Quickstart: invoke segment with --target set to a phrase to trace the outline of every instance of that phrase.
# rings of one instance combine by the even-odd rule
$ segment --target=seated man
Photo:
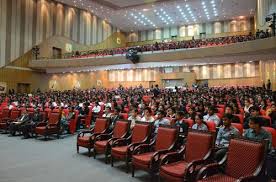
[[[272,125],[271,125],[275,130],[276,128],[276,106],[274,102],[271,106],[271,107],[268,111],[268,115],[271,119],[271,121]]]
[[[69,129],[70,120],[75,118],[75,114],[74,109],[75,108],[71,107],[67,116],[66,116],[64,112],[62,112],[61,120],[60,124],[61,122],[61,126],[62,132],[67,131],[67,133],[70,133],[70,127]]]
[[[244,125],[244,129],[249,129],[249,121],[251,117],[258,117],[260,116],[260,108],[257,106],[251,106],[249,110],[250,114],[249,116],[245,118]],[[262,120],[262,126],[270,126],[270,124],[269,120],[265,119],[260,117],[259,119]]]
[[[36,108],[33,115],[28,122],[27,122],[23,125],[21,126],[21,130],[23,134],[24,139],[25,138],[29,138],[31,133],[32,136],[35,127],[36,127],[37,124],[43,120],[43,117],[38,108]]]
[[[215,108],[212,106],[211,105],[208,109],[208,114],[203,117],[203,121],[207,122],[211,121],[215,122],[216,126],[220,126],[221,122],[220,124],[220,120],[219,118],[215,113]]]
[[[249,120],[249,129],[245,131],[244,136],[244,137],[248,139],[259,140],[259,141],[263,140],[268,139],[268,148],[270,151],[272,144],[272,138],[271,134],[262,128],[263,124],[263,122],[262,118],[258,117],[250,117]]]
[[[9,130],[10,134],[13,136],[15,136],[17,130],[18,131],[19,131],[21,126],[23,125],[30,120],[30,117],[27,111],[25,110],[23,110],[21,115],[19,119],[17,121],[10,123]]]
[[[133,109],[131,113],[131,116],[127,119],[130,120],[131,120],[131,127],[130,125],[131,130],[135,125],[136,120],[137,121],[141,121],[141,118],[138,114],[138,109]]]
[[[120,110],[117,106],[115,109],[114,107],[114,113],[112,113],[111,117],[110,115],[110,120],[109,131],[112,131],[114,127],[116,122],[118,122],[116,121],[123,118],[120,116]]]
[[[165,111],[161,110],[157,112],[157,118],[154,122],[154,135],[156,135],[158,131],[159,126],[162,125],[170,125],[170,121],[168,119],[164,118],[166,114]]]
[[[240,120],[237,116],[233,115],[233,107],[229,105],[228,104],[225,108],[225,110],[224,114],[231,114],[232,116],[232,120],[231,118],[232,123],[240,123]]]
[[[228,148],[231,137],[240,135],[239,134],[239,131],[234,127],[231,126],[231,115],[229,114],[225,114],[222,119],[223,121],[223,127],[220,128],[218,132],[216,140],[216,144],[217,150],[214,156],[214,160],[217,162],[219,162],[224,156],[228,150]]]
[[[183,121],[184,117],[184,112],[182,111],[178,111],[176,114],[176,119],[175,126],[179,127],[179,132],[183,134],[184,133],[185,135],[188,131],[188,126],[189,128],[188,124]]]

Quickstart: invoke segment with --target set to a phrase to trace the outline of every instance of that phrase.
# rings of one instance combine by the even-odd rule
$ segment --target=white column
[[[256,28],[260,30],[264,30],[265,31],[268,27],[268,25],[265,20],[265,17],[269,14],[271,2],[273,1],[270,0],[257,0],[257,7],[256,24]]]

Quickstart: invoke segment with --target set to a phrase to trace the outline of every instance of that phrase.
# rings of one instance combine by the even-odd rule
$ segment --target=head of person
[[[247,107],[251,106],[250,105],[250,103],[248,99],[247,98],[244,102],[244,105]]]
[[[182,120],[184,117],[184,112],[182,111],[178,111],[176,114],[176,120]]]
[[[131,115],[133,117],[137,117],[138,113],[138,109],[134,108],[133,110],[132,108]]]
[[[250,116],[253,117],[259,116],[260,108],[257,106],[252,106],[251,108],[250,106],[249,113],[250,111]]]
[[[228,104],[225,108],[225,114],[233,114],[233,107],[229,105]]]
[[[114,115],[119,115],[120,111],[120,108],[116,107],[115,109],[114,107]]]
[[[233,116],[231,115],[233,114],[224,114],[223,119],[222,117],[223,123],[223,125],[226,127],[230,127],[231,125],[231,121]]]
[[[144,110],[144,115],[148,117],[152,115],[152,112],[150,107],[146,107]]]
[[[106,107],[105,110],[106,113],[110,113],[111,112],[111,108],[110,107]]]
[[[160,110],[157,112],[157,119],[161,119],[164,118],[166,113],[164,112],[166,111]]]
[[[188,112],[190,115],[194,113],[194,111],[191,107],[190,109],[189,107]]]
[[[195,117],[195,123],[199,124],[198,125],[202,124],[203,120],[203,115],[201,114],[196,114]]]
[[[250,117],[249,120],[249,127],[255,131],[257,131],[263,126],[263,122],[262,118],[258,117]]]
[[[215,112],[215,107],[211,106],[208,108],[208,112],[209,116],[212,116]]]
[[[167,115],[173,115],[174,113],[174,112],[172,108],[168,108],[167,113]]]

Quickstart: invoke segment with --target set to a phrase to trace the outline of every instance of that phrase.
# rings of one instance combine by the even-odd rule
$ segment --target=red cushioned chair
[[[58,139],[59,138],[60,132],[60,113],[51,112],[49,118],[47,122],[42,122],[38,123],[34,131],[35,133],[35,135],[36,139],[38,135],[40,135],[44,136],[45,140],[46,140],[49,135],[50,135],[56,134]]]
[[[130,122],[132,121],[124,120],[118,120],[115,124],[114,128],[112,132],[108,134],[103,134],[99,135],[95,138],[94,151],[94,158],[96,158],[96,155],[100,153],[106,154],[105,155],[105,162],[107,163],[108,158],[111,152],[111,147],[114,142],[115,141],[119,139],[126,138],[128,134],[130,127]]]
[[[237,129],[238,129],[238,130],[241,136],[243,133],[243,125],[240,123],[231,123],[231,125]]]
[[[77,137],[77,151],[79,154],[79,147],[83,147],[88,149],[89,158],[91,155],[91,149],[95,148],[94,147],[94,141],[95,137],[101,134],[103,134],[107,132],[109,124],[109,122],[107,119],[103,118],[97,118],[94,126],[91,130],[85,131],[80,132]]]
[[[178,152],[173,152],[166,155],[162,158],[161,162],[160,173],[160,177],[166,181],[182,182],[183,181],[194,181],[195,179],[196,173],[202,165],[207,163],[211,156],[212,151],[214,144],[215,132],[207,132],[195,130],[189,130],[187,137],[187,141],[182,149]]]
[[[9,117],[8,117],[1,119],[0,125],[0,129],[5,130],[5,132],[6,134],[9,127],[10,123],[15,121],[20,117],[21,111],[19,110],[12,110],[10,113]],[[5,114],[7,114],[6,112]]]
[[[89,129],[91,124],[92,116],[92,110],[90,107],[88,115],[83,119],[81,119],[81,123],[85,125],[85,127]]]
[[[238,117],[240,121],[241,124],[243,124],[244,120],[244,115],[242,114],[233,114],[233,115]]]
[[[120,113],[119,115],[123,118],[121,119],[127,120],[128,118],[128,114],[126,113]]]
[[[163,157],[166,153],[170,152],[175,148],[178,138],[178,133],[179,129],[174,127],[168,126],[159,126],[157,135],[155,140],[154,140],[149,144],[142,144],[136,147],[133,152],[132,157],[132,177],[134,177],[135,169],[141,169],[147,171],[149,171],[152,177],[158,171],[161,157]]]
[[[217,128],[216,130],[216,123],[213,121],[206,121],[208,122],[204,122],[207,126],[209,131],[214,132],[216,132]]]
[[[189,125],[189,129],[190,128],[193,126],[194,122],[192,119],[183,119],[183,121]]]
[[[272,139],[272,144],[273,148],[275,148],[276,150],[276,129],[275,129],[271,127],[263,127],[264,129],[270,133],[271,133]]]
[[[6,123],[6,121],[10,119],[10,113],[11,113],[9,109],[7,108],[6,108],[2,110],[2,112],[0,120],[0,129],[2,129],[2,123]]]
[[[232,182],[241,181],[239,182],[248,181],[263,181],[259,179],[264,167],[264,161],[266,157],[266,151],[267,141],[259,142],[246,140],[241,138],[236,138],[230,140],[229,148],[227,154],[224,159],[226,162],[225,170],[221,173],[219,172],[221,168],[224,163],[215,163],[209,164],[201,169],[196,179],[200,182],[208,181],[213,182]]]
[[[261,116],[259,117],[263,118],[264,122],[264,126],[269,127],[270,127],[272,122],[271,123],[271,118],[268,116]]]
[[[76,131],[76,127],[78,118],[79,112],[78,110],[73,111],[75,112],[75,116],[73,120],[72,118],[69,123],[69,129],[71,134],[74,134]]]
[[[116,140],[112,145],[111,154],[111,165],[113,168],[113,163],[114,159],[124,160],[126,163],[127,169],[127,173],[129,169],[129,162],[131,159],[132,153],[135,147],[141,144],[143,144],[147,142],[149,142],[153,123],[145,122],[136,122],[136,123],[132,131],[132,133],[128,138],[124,138]]]

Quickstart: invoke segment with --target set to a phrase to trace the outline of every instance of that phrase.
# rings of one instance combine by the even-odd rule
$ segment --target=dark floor
[[[137,171],[135,178],[132,178],[130,172],[129,174],[125,173],[125,167],[123,162],[115,162],[113,169],[110,164],[106,165],[103,161],[103,156],[99,156],[98,159],[88,158],[86,149],[80,148],[80,154],[77,154],[75,145],[76,141],[76,136],[69,136],[62,139],[45,141],[37,139],[22,139],[18,136],[14,137],[8,137],[8,135],[0,134],[0,182],[137,182],[143,182],[150,181],[148,173],[141,171]]]

